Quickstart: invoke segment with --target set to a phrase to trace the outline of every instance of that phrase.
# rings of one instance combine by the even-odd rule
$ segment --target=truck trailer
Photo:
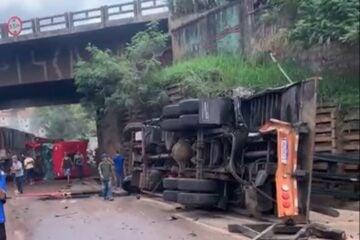
[[[233,208],[244,209],[254,216],[271,215],[285,219],[290,219],[307,223],[309,215],[316,108],[316,97],[317,81],[312,79],[254,93],[242,95],[236,94],[212,97],[186,99],[163,107],[161,117],[138,123],[129,123],[124,130],[131,147],[129,170],[130,175],[126,179],[134,189],[162,193],[164,200],[178,203],[188,207],[204,208],[212,207],[224,209]]]

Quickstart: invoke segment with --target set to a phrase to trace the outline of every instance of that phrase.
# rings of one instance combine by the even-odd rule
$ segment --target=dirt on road
[[[227,234],[212,230],[190,222],[181,218],[174,217],[169,209],[160,206],[160,205],[144,199],[137,200],[135,196],[128,196],[118,197],[112,202],[102,200],[102,198],[95,196],[85,199],[48,200],[43,201],[36,198],[20,197],[13,196],[6,205],[7,223],[6,223],[8,239],[13,240],[82,240],[113,240],[117,239],[136,240],[194,240],[226,240],[241,239]],[[43,192],[50,189],[48,186],[32,186],[26,190],[31,191]]]

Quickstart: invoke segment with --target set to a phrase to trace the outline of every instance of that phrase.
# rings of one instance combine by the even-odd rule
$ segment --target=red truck
[[[65,153],[67,153],[73,161],[74,155],[79,151],[84,157],[85,164],[83,169],[84,177],[90,176],[90,168],[87,162],[87,152],[88,140],[74,140],[68,141],[60,140],[56,140],[42,139],[38,138],[33,141],[28,142],[26,145],[28,148],[34,150],[37,156],[37,164],[41,164],[42,173],[45,180],[51,180],[55,178],[57,179],[64,178],[63,170],[61,168],[61,164],[64,157]],[[72,171],[72,176],[76,178],[78,174],[75,168]]]

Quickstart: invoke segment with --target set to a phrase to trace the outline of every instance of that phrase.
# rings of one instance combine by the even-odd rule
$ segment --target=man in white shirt
[[[15,181],[18,192],[21,194],[23,193],[23,181],[24,181],[23,177],[24,173],[23,168],[23,164],[19,161],[17,156],[15,154],[12,158],[13,163],[11,169],[12,173],[16,174],[15,175]]]
[[[34,174],[35,174],[34,170],[35,162],[33,158],[29,156],[27,156],[24,161],[25,173],[26,178],[24,179],[29,180],[31,186],[34,182]]]

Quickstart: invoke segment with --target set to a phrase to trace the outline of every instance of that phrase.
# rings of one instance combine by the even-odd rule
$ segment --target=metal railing
[[[33,34],[38,36],[42,33],[59,30],[64,30],[70,32],[76,31],[76,28],[86,25],[97,24],[101,27],[105,27],[113,21],[124,19],[140,19],[141,17],[151,15],[168,12],[168,8],[165,0],[133,0],[128,2],[124,3],[80,11],[73,12],[69,12],[62,14],[47,17],[39,18],[23,21],[23,27],[20,36]],[[0,43],[2,39],[15,38],[6,31],[6,24],[0,24]]]

